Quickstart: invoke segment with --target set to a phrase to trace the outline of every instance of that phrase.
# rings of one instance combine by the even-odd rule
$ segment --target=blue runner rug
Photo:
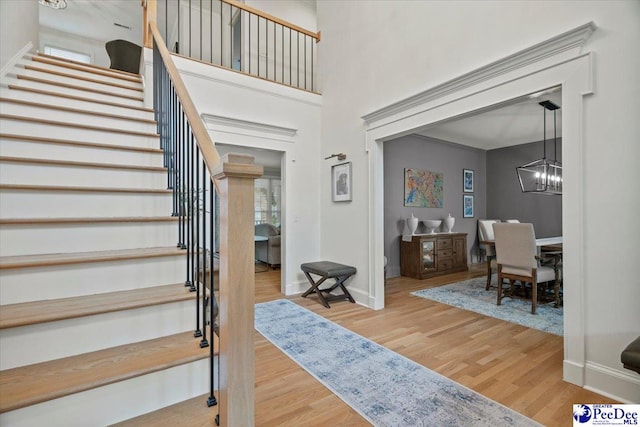
[[[500,306],[496,305],[497,295],[497,287],[493,287],[487,292],[486,287],[486,276],[442,286],[412,292],[413,295],[443,303],[503,320],[556,335],[563,336],[563,309],[554,307],[552,303],[537,305],[536,314],[531,314],[531,301],[526,299],[504,297]],[[495,274],[491,282],[496,283],[497,279]]]
[[[255,305],[255,328],[267,339],[375,426],[474,426],[540,426],[536,422],[398,354],[352,332],[288,300],[278,300]]]

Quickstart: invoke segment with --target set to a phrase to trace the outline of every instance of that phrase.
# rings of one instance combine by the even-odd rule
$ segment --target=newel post
[[[252,156],[229,154],[222,157],[222,163],[214,170],[213,177],[217,180],[220,198],[220,233],[219,237],[220,261],[219,278],[220,300],[219,323],[221,340],[219,353],[220,375],[220,426],[253,427],[255,422],[254,395],[254,289],[255,285],[254,258],[254,180],[263,174],[262,166],[254,164]]]

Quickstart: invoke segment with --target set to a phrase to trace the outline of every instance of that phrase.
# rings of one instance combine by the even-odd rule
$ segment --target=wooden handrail
[[[156,41],[156,46],[165,64],[167,71],[171,78],[176,93],[181,102],[184,113],[188,121],[197,144],[200,150],[210,175],[220,162],[220,157],[208,132],[203,123],[178,71],[159,31],[155,22],[151,21],[149,24],[153,37]]]
[[[315,41],[319,43],[321,35],[320,32],[313,32],[305,29],[289,22],[271,15],[259,10],[246,5],[235,0],[220,0],[223,2],[235,7],[246,11],[259,16],[268,20],[272,21],[285,27],[290,28],[296,31],[309,36],[317,40]]]

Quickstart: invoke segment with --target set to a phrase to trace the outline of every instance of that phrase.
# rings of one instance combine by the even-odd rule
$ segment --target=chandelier
[[[39,0],[39,4],[55,9],[65,9],[67,6],[67,0]]]
[[[562,173],[562,163],[557,160],[556,110],[561,107],[548,100],[539,103],[543,108],[543,121],[544,125],[543,144],[544,145],[542,158],[516,168],[517,173],[521,189],[523,193],[532,193],[552,195],[562,195],[563,182]],[[554,156],[552,161],[546,158],[546,116],[547,110],[553,111],[554,121]]]

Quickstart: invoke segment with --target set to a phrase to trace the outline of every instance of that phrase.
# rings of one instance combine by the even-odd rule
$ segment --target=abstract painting
[[[405,168],[405,179],[404,202],[404,206],[416,207],[443,208],[443,174],[429,171]]]

